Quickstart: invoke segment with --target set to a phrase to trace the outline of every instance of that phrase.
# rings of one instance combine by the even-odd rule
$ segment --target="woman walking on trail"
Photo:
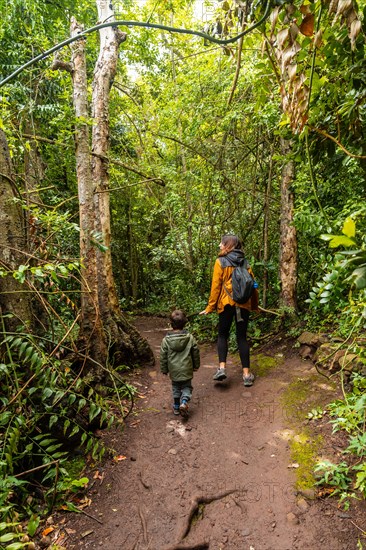
[[[207,314],[216,310],[219,315],[218,338],[217,343],[219,366],[213,378],[216,381],[222,381],[227,378],[226,367],[226,362],[228,350],[228,341],[231,325],[235,317],[236,336],[243,372],[243,380],[244,386],[252,386],[254,379],[254,374],[250,372],[250,358],[249,345],[247,339],[247,331],[250,311],[258,309],[258,291],[255,287],[251,298],[243,304],[236,303],[232,298],[232,275],[235,267],[245,261],[241,240],[235,235],[229,234],[223,236],[219,245],[220,251],[219,255],[215,262],[210,295],[207,307],[200,314]],[[250,267],[248,267],[249,273],[254,277]]]

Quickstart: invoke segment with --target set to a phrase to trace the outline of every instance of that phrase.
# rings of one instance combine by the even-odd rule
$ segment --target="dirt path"
[[[86,516],[68,515],[64,527],[69,536],[64,545],[67,549],[144,550],[159,550],[185,548],[208,548],[212,550],[329,550],[357,550],[358,531],[349,520],[350,516],[337,509],[335,501],[306,500],[294,490],[295,469],[291,467],[288,439],[291,435],[280,401],[281,393],[292,379],[314,376],[314,368],[294,355],[266,375],[257,379],[252,388],[244,388],[241,382],[240,367],[232,362],[228,364],[229,378],[223,384],[213,383],[212,376],[216,367],[215,347],[202,347],[201,352],[202,367],[195,376],[190,418],[186,423],[172,414],[169,380],[160,374],[158,364],[134,377],[141,396],[137,406],[138,413],[130,416],[123,434],[115,433],[111,442],[117,455],[125,455],[126,459],[115,462],[109,460],[99,472],[101,478],[96,478],[89,493],[91,505],[85,510],[99,521]],[[167,323],[162,319],[141,319],[137,326],[150,342],[157,356]]]

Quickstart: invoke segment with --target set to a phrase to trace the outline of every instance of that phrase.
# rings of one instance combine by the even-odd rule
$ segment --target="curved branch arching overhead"
[[[174,33],[184,34],[196,36],[203,38],[207,41],[222,45],[226,45],[237,41],[244,36],[248,34],[263,23],[269,17],[272,4],[272,0],[267,0],[263,16],[249,28],[235,36],[227,39],[218,39],[203,32],[190,29],[178,28],[159,24],[134,21],[111,21],[102,23],[85,30],[81,32],[76,36],[71,37],[54,46],[48,50],[35,57],[17,69],[12,73],[0,81],[0,87],[12,80],[23,71],[34,64],[75,41],[85,37],[87,35],[106,27],[117,27],[121,26],[132,27],[142,27],[163,30]]]

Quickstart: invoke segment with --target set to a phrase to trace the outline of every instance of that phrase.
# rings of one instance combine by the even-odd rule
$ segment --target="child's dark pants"
[[[190,401],[192,394],[192,379],[182,381],[172,381],[172,390],[174,402],[177,404],[182,402],[182,400]]]

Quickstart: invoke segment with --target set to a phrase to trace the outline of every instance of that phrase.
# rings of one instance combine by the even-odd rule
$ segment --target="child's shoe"
[[[247,376],[243,376],[243,380],[244,386],[248,387],[253,385],[254,379],[255,378],[253,373],[251,373]]]
[[[186,399],[183,399],[179,407],[179,411],[183,418],[188,418],[189,412],[188,403]]]
[[[174,400],[173,407],[173,411],[174,415],[180,415],[179,406],[180,408],[180,402],[179,398],[175,398]]]

